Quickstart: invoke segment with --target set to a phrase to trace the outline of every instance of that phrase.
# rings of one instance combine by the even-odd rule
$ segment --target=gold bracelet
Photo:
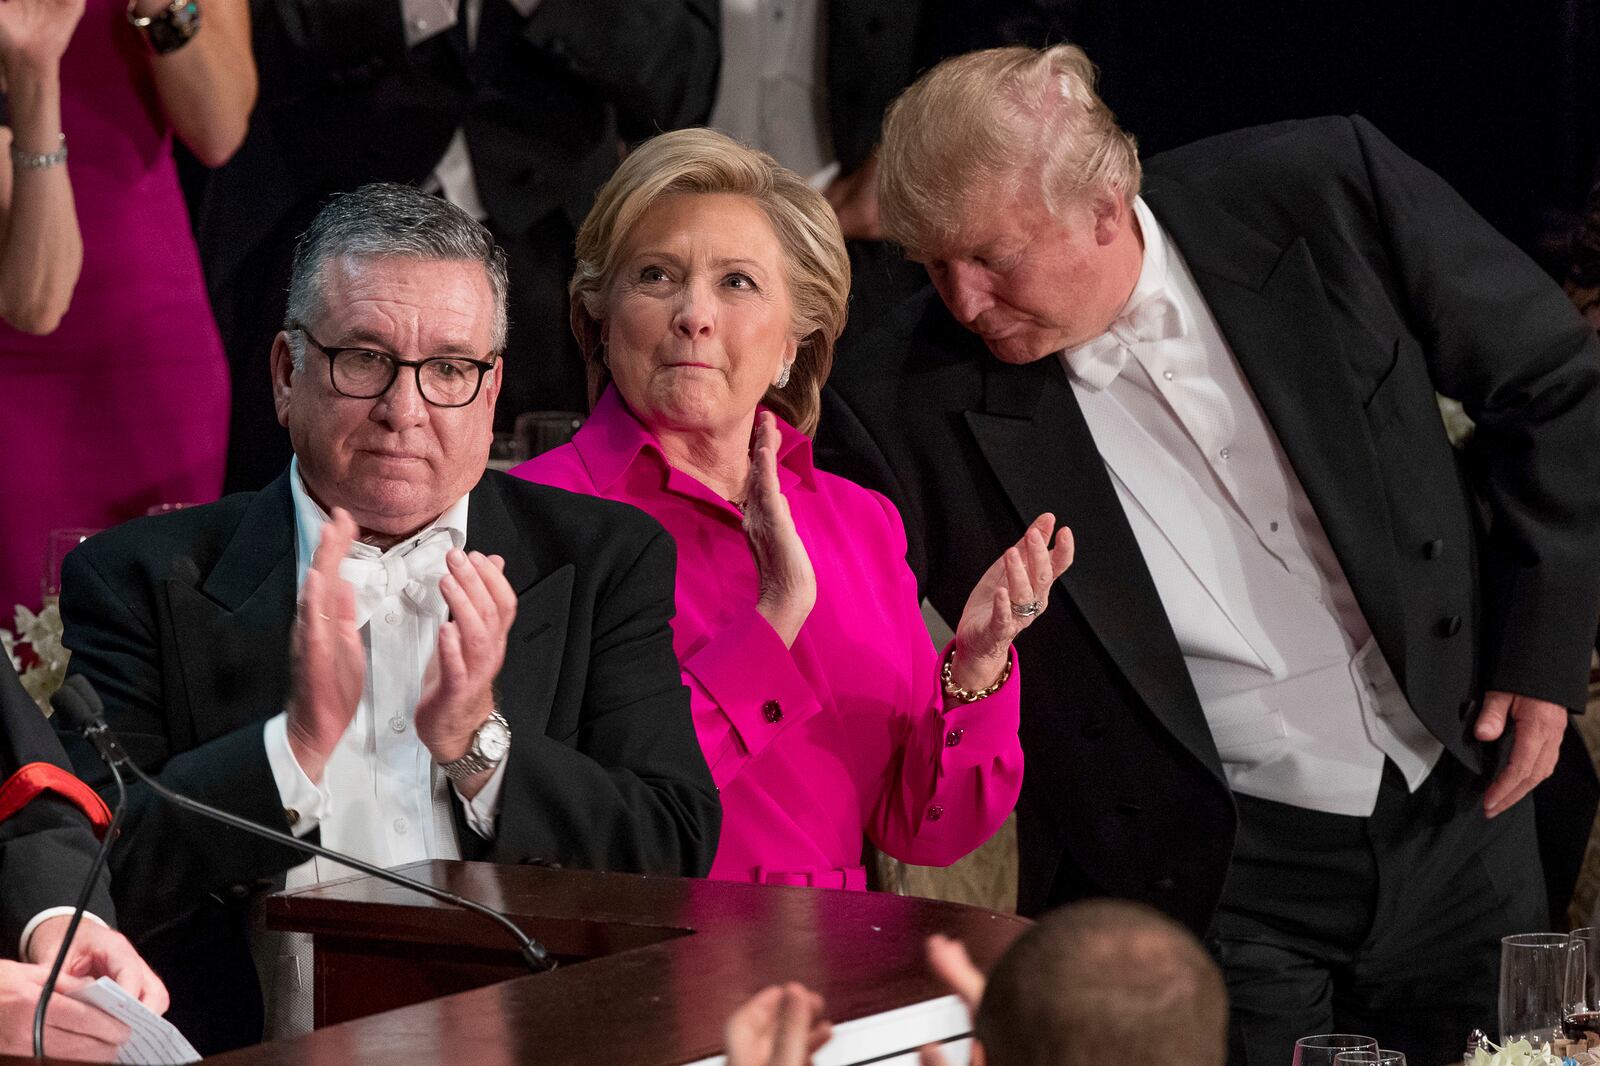
[[[971,703],[985,698],[997,692],[1008,681],[1011,671],[1012,662],[1011,655],[1007,655],[1005,666],[999,678],[988,687],[978,690],[968,690],[956,684],[952,677],[955,648],[953,644],[945,657],[941,672],[943,692],[949,698],[959,703]]]

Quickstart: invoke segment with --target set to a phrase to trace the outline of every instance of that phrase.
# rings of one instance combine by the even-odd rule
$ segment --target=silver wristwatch
[[[494,769],[503,761],[509,749],[511,734],[509,722],[496,710],[476,731],[467,754],[460,758],[439,765],[439,769],[453,782],[458,782],[478,773]]]

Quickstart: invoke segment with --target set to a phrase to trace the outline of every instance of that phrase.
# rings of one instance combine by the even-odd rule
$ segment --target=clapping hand
[[[800,538],[777,475],[777,451],[782,440],[771,412],[761,412],[755,429],[750,473],[746,488],[743,527],[751,545],[760,581],[757,609],[788,646],[792,645],[816,601],[816,577],[807,552]]]
[[[822,1018],[824,1007],[822,997],[793,982],[765,988],[743,1004],[728,1020],[725,1030],[728,1066],[808,1066],[813,1053],[832,1037],[831,1024]]]
[[[440,628],[435,653],[425,673],[421,697],[415,712],[417,735],[439,764],[467,756],[474,735],[494,710],[493,685],[504,661],[507,638],[517,611],[517,597],[503,573],[504,558],[453,549],[446,556],[448,570],[438,587],[452,615]],[[458,791],[470,799],[487,779],[487,772],[457,784]]]
[[[986,987],[986,978],[973,963],[962,943],[939,934],[935,934],[927,940],[926,951],[929,966],[945,985],[961,999],[970,1016],[975,1016]],[[937,1045],[927,1045],[919,1050],[920,1066],[946,1066],[946,1061]],[[978,1063],[982,1055],[975,1045],[972,1061]]]
[[[331,521],[325,524],[301,589],[292,644],[293,664],[287,735],[291,751],[303,771],[313,782],[320,783],[327,761],[353,718],[364,685],[365,653],[357,626],[354,590],[338,571],[359,530],[349,512],[335,507]]]
[[[1046,512],[1035,519],[1022,538],[987,569],[971,592],[956,629],[951,681],[963,688],[977,690],[987,687],[1001,675],[1014,637],[1044,613],[1052,584],[1072,563],[1075,545],[1070,529],[1063,527],[1056,531],[1054,515]],[[1056,532],[1054,548],[1050,547],[1051,533]]]

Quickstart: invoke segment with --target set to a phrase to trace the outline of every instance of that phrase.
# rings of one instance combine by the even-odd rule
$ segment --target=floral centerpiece
[[[15,633],[0,628],[0,647],[20,675],[24,688],[47,716],[51,713],[49,698],[60,686],[65,676],[70,653],[62,641],[63,630],[59,607],[53,602],[36,613],[19,604],[15,609],[14,619]]]
[[[1465,1066],[1600,1066],[1600,1057],[1589,1051],[1580,1051],[1573,1057],[1564,1057],[1552,1051],[1548,1043],[1536,1048],[1528,1039],[1519,1039],[1500,1046],[1486,1040],[1465,1060]]]

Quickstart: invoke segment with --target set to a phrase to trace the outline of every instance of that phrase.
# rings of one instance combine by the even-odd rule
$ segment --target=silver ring
[[[1040,613],[1043,604],[1036,600],[1023,603],[1011,603],[1010,608],[1012,614],[1020,618],[1030,618]]]

